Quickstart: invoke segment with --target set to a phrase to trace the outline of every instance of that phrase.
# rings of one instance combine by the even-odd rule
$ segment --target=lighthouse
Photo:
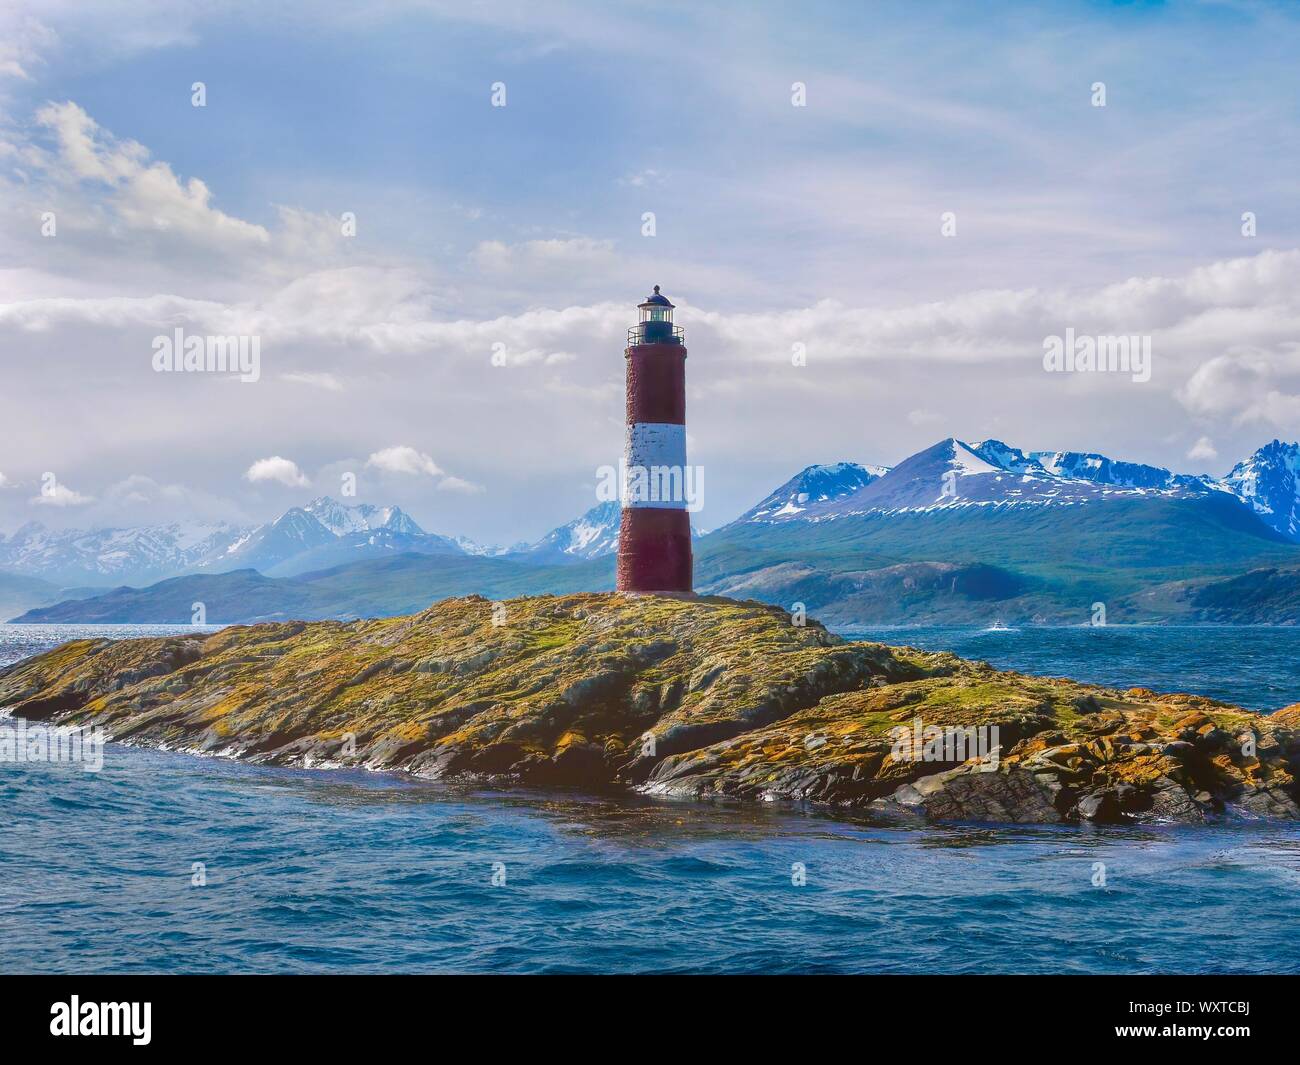
[[[685,380],[686,350],[682,328],[673,324],[674,305],[654,286],[653,294],[639,305],[639,322],[629,330],[626,352],[626,425],[622,506],[617,565],[617,588],[619,592],[689,594],[692,590],[692,557],[690,519],[686,499]]]

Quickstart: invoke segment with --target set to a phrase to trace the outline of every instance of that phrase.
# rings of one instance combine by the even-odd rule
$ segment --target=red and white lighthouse
[[[639,323],[629,331],[626,353],[626,427],[623,490],[616,587],[621,592],[660,593],[690,593],[692,589],[692,557],[690,519],[684,486],[687,482],[685,423],[685,362],[687,355],[682,329],[673,324],[673,305],[655,285],[653,294],[639,305]],[[656,490],[665,483],[674,483],[679,490],[667,492]]]

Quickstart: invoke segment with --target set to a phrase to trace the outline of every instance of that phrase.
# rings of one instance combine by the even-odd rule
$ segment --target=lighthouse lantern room
[[[680,344],[684,341],[682,328],[673,325],[673,315],[674,305],[660,293],[660,287],[655,285],[652,295],[638,306],[639,314],[639,324],[629,331],[629,347],[636,344],[671,343]]]

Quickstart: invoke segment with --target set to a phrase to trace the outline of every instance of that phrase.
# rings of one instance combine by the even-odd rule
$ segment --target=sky
[[[617,463],[623,442],[624,335],[652,284],[661,284],[686,332],[689,460],[704,470],[703,528],[724,524],[807,464],[847,460],[888,465],[949,435],[1040,450],[1089,450],[1186,472],[1222,474],[1264,442],[1300,436],[1300,8],[1288,3],[824,4],[313,2],[0,2],[0,534],[30,521],[75,528],[185,520],[263,521],[356,479],[356,501],[401,505],[428,530],[502,544],[535,539],[595,504],[599,467]],[[259,378],[155,370],[156,337],[182,334],[257,337]],[[1045,337],[1075,335],[1150,337],[1150,380],[1123,373],[1047,372]]]

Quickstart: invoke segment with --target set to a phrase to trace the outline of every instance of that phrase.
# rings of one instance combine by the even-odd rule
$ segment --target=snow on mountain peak
[[[785,519],[809,512],[847,497],[889,473],[889,467],[863,465],[849,462],[808,466],[738,518],[736,522],[761,522]]]
[[[971,506],[1007,506],[1071,504],[1125,497],[1196,498],[1215,491],[1232,494],[1254,510],[1268,524],[1287,537],[1300,540],[1300,445],[1274,441],[1257,452],[1222,480],[1174,473],[1162,467],[1114,460],[1100,454],[1063,451],[1024,451],[992,438],[970,443],[949,437],[856,485],[845,483],[842,490],[810,491],[805,485],[818,478],[834,479],[850,469],[866,470],[849,462],[807,468],[736,520],[757,522],[818,521],[851,515],[903,513]]]
[[[352,533],[384,529],[409,535],[423,535],[425,531],[398,507],[376,507],[370,504],[345,505],[327,496],[323,496],[314,500],[302,509],[313,517],[337,537]]]
[[[1300,538],[1300,444],[1283,442],[1275,439],[1235,466],[1220,484],[1235,495],[1273,529],[1292,539]]]
[[[455,550],[453,542],[429,536],[399,507],[347,506],[325,495],[302,507],[293,507],[273,521],[254,527],[236,527],[223,522],[178,522],[149,526],[53,531],[36,522],[28,522],[7,539],[0,537],[0,569],[69,584],[96,583],[109,580],[119,583],[146,584],[183,573],[209,571],[242,565],[265,568],[304,552],[319,551],[338,543],[341,549],[360,550],[363,543],[389,551],[412,549]]]
[[[607,501],[598,504],[576,519],[553,530],[540,540],[531,545],[523,552],[536,558],[555,557],[559,560],[574,560],[600,557],[616,550],[621,522],[621,507],[618,501]]]
[[[949,464],[951,468],[956,470],[961,476],[1003,472],[1002,467],[993,464],[984,459],[969,446],[960,441],[952,440],[952,454]]]

